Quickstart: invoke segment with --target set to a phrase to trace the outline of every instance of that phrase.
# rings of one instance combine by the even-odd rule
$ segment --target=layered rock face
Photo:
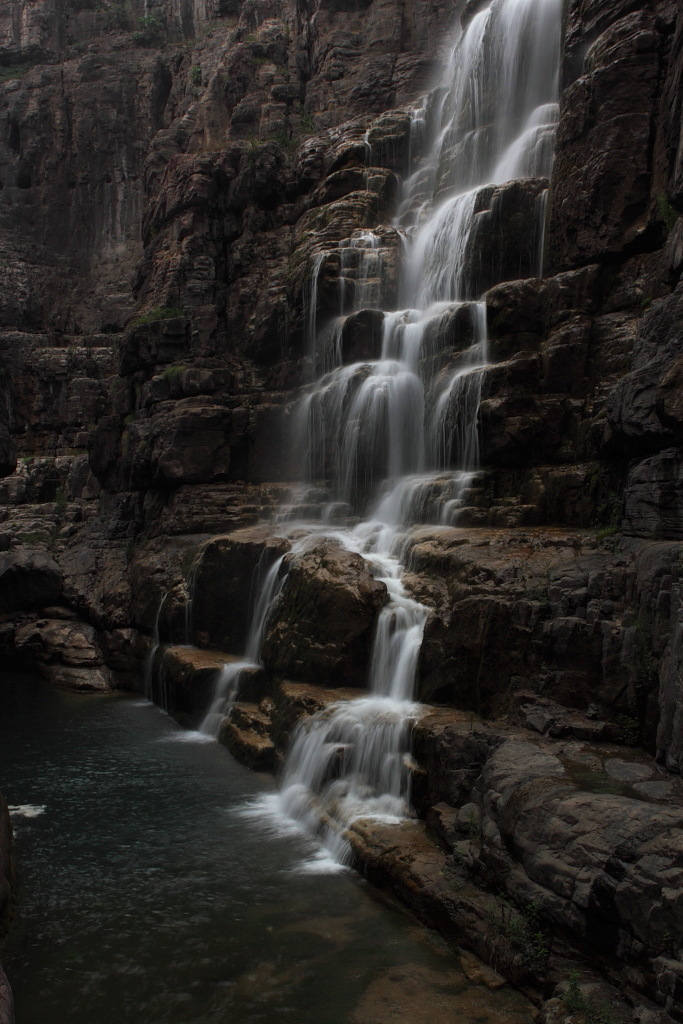
[[[115,3],[77,9],[21,0],[0,24],[0,101],[5,129],[0,145],[0,390],[0,640],[4,656],[31,665],[60,686],[137,686],[152,641],[166,643],[163,698],[185,721],[200,719],[210,699],[211,674],[249,643],[250,582],[283,557],[281,598],[261,637],[264,672],[246,681],[220,736],[236,754],[257,767],[277,765],[299,720],[334,701],[352,699],[365,687],[374,627],[387,596],[361,559],[327,541],[301,555],[271,519],[313,513],[332,473],[330,445],[323,446],[316,486],[292,499],[287,485],[302,476],[290,440],[299,388],[326,367],[314,364],[310,336],[354,308],[333,340],[347,365],[378,357],[384,309],[399,305],[402,238],[392,223],[402,178],[420,166],[412,110],[446,56],[435,43],[484,5],[443,0],[239,0],[126,9]],[[355,826],[354,850],[372,877],[394,886],[424,917],[549,997],[576,955],[622,986],[640,1021],[683,1015],[680,770],[683,762],[683,496],[681,335],[683,331],[683,12],[671,0],[569,0],[565,16],[559,129],[547,210],[542,279],[528,225],[548,182],[533,178],[492,188],[483,194],[469,263],[486,306],[490,363],[482,374],[478,422],[481,469],[464,496],[456,526],[416,527],[407,540],[405,586],[429,611],[418,667],[417,697],[429,706],[414,733],[413,802],[429,826]],[[437,376],[472,342],[467,306],[442,324],[439,347],[427,337],[423,356]],[[563,1005],[588,1015],[592,999],[611,999],[587,974],[583,990],[559,987],[545,1019],[562,1020]],[[370,272],[355,241],[371,229],[378,241]]]

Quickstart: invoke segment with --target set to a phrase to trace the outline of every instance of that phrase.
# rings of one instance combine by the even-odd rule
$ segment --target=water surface
[[[313,873],[300,870],[316,851],[303,836],[275,837],[242,811],[246,802],[273,789],[273,781],[242,768],[216,743],[190,742],[173,721],[152,705],[120,695],[80,695],[52,690],[34,679],[4,675],[0,681],[0,783],[10,803],[20,809],[13,815],[19,869],[19,912],[4,959],[15,992],[18,1024],[193,1024],[279,1022],[302,1024],[436,1024],[445,1020],[466,1024],[526,1024],[530,1019],[528,1005],[512,991],[497,993],[468,983],[442,941],[385,901],[352,872]]]

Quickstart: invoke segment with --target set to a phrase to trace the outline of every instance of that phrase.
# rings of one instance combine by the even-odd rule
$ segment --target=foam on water
[[[161,738],[158,742],[173,743],[209,743],[214,741],[214,737],[200,731],[194,730],[182,730]]]
[[[47,809],[46,805],[27,804],[21,805],[9,805],[8,809],[11,816],[28,819],[32,819],[41,816]]]

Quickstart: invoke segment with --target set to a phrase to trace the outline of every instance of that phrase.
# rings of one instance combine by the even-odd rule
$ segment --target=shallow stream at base
[[[300,868],[316,854],[311,841],[299,836],[274,836],[242,812],[248,802],[274,789],[272,780],[241,767],[217,743],[195,742],[158,708],[142,700],[119,695],[81,695],[56,691],[31,678],[0,676],[0,784],[10,804],[24,808],[13,815],[19,876],[19,909],[3,960],[15,992],[18,1024],[229,1024],[293,1022],[304,1024],[438,1024],[528,1024],[529,1005],[510,989],[497,992],[467,982],[454,956],[438,938],[391,905],[351,871],[317,874]]]

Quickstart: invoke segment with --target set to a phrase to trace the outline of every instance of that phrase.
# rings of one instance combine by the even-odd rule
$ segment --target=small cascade
[[[473,471],[436,471],[403,477],[388,487],[380,501],[376,513],[379,520],[398,531],[417,523],[430,523],[449,526],[456,525],[458,511],[462,506],[464,498],[477,476]]]
[[[162,595],[155,618],[152,645],[145,661],[144,680],[144,693],[147,698],[165,710],[169,708],[168,674],[166,662],[166,653],[169,646],[191,646],[194,626],[193,617],[193,607],[197,576],[200,560],[196,557],[191,566],[184,584],[178,587],[176,596],[184,599],[184,607],[180,623],[171,621],[165,624],[165,641],[161,641],[161,624],[167,605],[175,591],[170,590]],[[171,613],[171,620],[175,618]]]
[[[152,643],[145,662],[144,675],[144,694],[146,698],[165,710],[169,708],[168,674],[165,659],[165,654],[168,647],[168,637],[165,630],[165,639],[161,640],[161,625],[167,603],[171,597],[172,591],[169,590],[162,595],[155,618]]]
[[[198,732],[204,735],[217,738],[224,718],[229,716],[231,708],[238,696],[239,685],[243,670],[254,667],[253,663],[247,660],[238,660],[238,661],[226,663],[218,675],[211,703],[198,728]]]
[[[252,664],[260,664],[260,652],[269,615],[274,603],[278,596],[284,582],[284,576],[281,572],[284,555],[279,557],[264,572],[262,564],[257,569],[256,599],[246,646],[245,658]]]
[[[375,308],[380,306],[383,268],[383,256],[380,237],[373,231],[357,230],[351,237],[340,242],[340,267],[339,280],[340,302],[340,316],[343,317],[353,311],[365,308]]]
[[[535,219],[537,227],[535,243],[536,260],[534,268],[534,275],[539,278],[543,276],[545,257],[545,233],[544,228],[546,220],[547,205],[549,190],[546,189],[541,192],[536,201],[536,215]]]
[[[160,623],[163,606],[168,595],[164,594],[159,604],[155,618],[152,642],[145,661],[144,672],[144,695],[149,701],[154,701],[154,678],[156,658],[161,645],[160,636]]]
[[[217,678],[211,703],[199,727],[199,732],[205,735],[218,737],[222,721],[229,716],[232,706],[237,698],[242,676],[245,670],[252,670],[260,666],[260,652],[268,616],[283,584],[280,572],[284,556],[280,556],[264,573],[261,563],[256,569],[256,597],[249,630],[244,658],[225,664]]]
[[[363,554],[376,578],[386,585],[389,599],[379,615],[372,653],[370,672],[371,692],[367,697],[335,703],[322,712],[300,721],[287,756],[278,797],[277,814],[300,822],[307,830],[320,835],[328,852],[336,863],[348,863],[350,850],[343,831],[357,818],[371,816],[384,821],[397,821],[410,813],[410,776],[407,752],[410,729],[420,710],[412,700],[415,673],[428,609],[408,596],[401,581],[402,564],[391,552],[395,535],[381,521],[371,519],[349,532],[329,533],[351,550]]]
[[[481,317],[479,339],[464,353],[458,367],[445,377],[445,382],[438,381],[433,388],[434,393],[428,427],[430,459],[432,465],[445,466],[456,464],[463,470],[473,470],[479,465],[479,436],[477,418],[481,395],[482,375],[487,366],[487,350],[485,320],[486,312],[484,304],[476,304]]]
[[[314,356],[317,331],[318,291],[319,277],[321,269],[325,260],[328,255],[327,251],[321,251],[314,254],[310,271],[304,289],[304,307],[306,312],[305,325],[305,352],[312,360]]]

